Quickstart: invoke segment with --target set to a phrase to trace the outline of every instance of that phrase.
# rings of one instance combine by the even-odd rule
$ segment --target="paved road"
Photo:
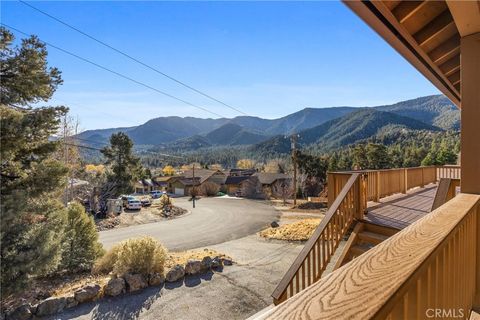
[[[173,203],[190,211],[186,216],[171,220],[114,229],[100,232],[100,240],[106,249],[125,239],[147,235],[152,236],[160,241],[170,250],[183,250],[213,245],[247,236],[255,233],[266,227],[270,222],[279,218],[280,213],[264,202],[244,199],[204,198],[196,202],[196,208],[192,210],[192,203],[186,198],[176,198]]]

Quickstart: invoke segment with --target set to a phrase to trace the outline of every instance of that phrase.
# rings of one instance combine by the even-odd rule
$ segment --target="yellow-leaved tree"
[[[251,169],[255,167],[255,161],[251,159],[241,159],[237,161],[237,168],[244,169]]]
[[[167,176],[170,176],[175,174],[175,170],[173,166],[169,165],[165,166],[162,170],[163,174]]]

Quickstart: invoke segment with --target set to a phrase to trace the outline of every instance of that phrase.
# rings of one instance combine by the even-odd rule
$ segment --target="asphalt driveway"
[[[186,198],[174,198],[174,204],[190,211],[187,215],[175,219],[146,224],[108,230],[99,232],[100,240],[106,249],[125,239],[147,235],[157,239],[170,250],[183,250],[213,245],[240,238],[253,234],[263,229],[271,222],[279,218],[280,213],[265,202],[245,199],[211,198],[204,198],[196,202],[196,208],[192,209],[192,203]]]

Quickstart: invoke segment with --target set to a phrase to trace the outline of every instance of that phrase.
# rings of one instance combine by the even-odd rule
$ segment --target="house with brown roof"
[[[273,188],[276,183],[287,182],[285,181],[290,181],[291,179],[287,174],[279,173],[258,172],[252,175],[252,177],[254,177],[258,178],[258,180],[262,187],[262,192],[266,198],[270,198],[272,196],[273,192]]]
[[[191,170],[185,171],[183,175],[184,178],[192,178],[193,176],[201,178],[200,179],[200,184],[202,184],[208,181],[211,182],[215,183],[221,186],[225,184],[226,177],[225,173],[219,170],[199,169],[195,169],[195,171]]]

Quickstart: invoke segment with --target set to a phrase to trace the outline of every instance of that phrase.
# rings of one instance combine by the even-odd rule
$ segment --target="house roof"
[[[173,178],[176,178],[173,176],[156,176],[158,177],[154,177],[153,180],[157,182],[167,182]]]
[[[230,185],[236,185],[241,183],[251,178],[249,177],[251,176],[228,176],[226,179],[225,184]]]
[[[459,107],[461,103],[460,49],[460,38],[480,31],[480,12],[477,1],[344,1],[345,4],[370,26],[453,102]]]
[[[270,173],[262,172],[260,173],[258,172],[253,175],[254,176],[258,177],[259,180],[261,184],[267,184],[269,185],[273,183],[278,180],[282,180],[291,178],[287,175],[282,173]]]
[[[202,183],[213,175],[217,173],[219,173],[223,175],[225,175],[222,171],[218,170],[199,169],[195,169],[195,177],[199,177],[200,179],[200,183]],[[189,171],[185,171],[183,175],[186,178],[192,178],[193,176],[193,170],[187,170]]]
[[[253,174],[257,171],[254,169],[244,169],[236,168],[233,168],[222,171],[228,176],[248,176]]]
[[[193,186],[195,181],[195,185],[198,185],[200,182],[200,177],[195,177],[195,179],[191,178],[181,178],[177,181],[180,183],[184,185],[185,186]]]
[[[142,184],[144,186],[153,186],[154,184],[152,180],[153,179],[142,179],[137,181],[138,184]]]

